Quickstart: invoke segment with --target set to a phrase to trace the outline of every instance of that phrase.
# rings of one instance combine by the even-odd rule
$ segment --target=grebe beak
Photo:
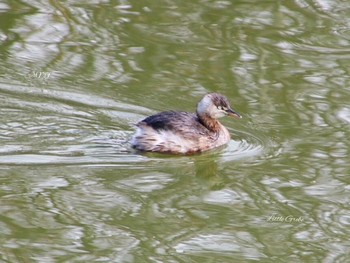
[[[240,114],[229,108],[229,109],[226,110],[227,115],[230,116],[235,117],[233,118],[237,118],[239,119],[243,117],[240,115]]]

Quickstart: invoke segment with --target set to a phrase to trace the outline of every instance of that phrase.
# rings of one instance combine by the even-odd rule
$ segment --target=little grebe
[[[131,141],[132,147],[138,150],[143,151],[182,154],[188,154],[205,151],[228,143],[230,139],[230,135],[228,131],[217,119],[227,115],[237,118],[241,118],[241,115],[232,110],[226,97],[217,93],[209,93],[204,96],[197,106],[196,114],[187,112],[169,111],[162,112],[148,117],[137,123],[137,130]]]

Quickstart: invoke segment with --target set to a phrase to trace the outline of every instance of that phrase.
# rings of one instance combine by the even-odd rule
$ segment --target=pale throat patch
[[[209,107],[210,107],[211,104],[212,106],[212,99],[207,96],[206,96],[198,103],[197,107],[197,111],[199,114],[203,114],[207,112]]]

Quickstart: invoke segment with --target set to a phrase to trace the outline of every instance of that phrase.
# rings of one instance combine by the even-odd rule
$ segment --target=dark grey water
[[[0,262],[348,262],[350,257],[350,185],[349,145],[350,133],[350,77],[350,10],[347,1],[198,1],[25,1],[1,1],[0,6],[0,177]],[[130,149],[129,140],[134,132],[133,124],[151,113],[169,109],[193,111],[197,102],[206,92],[224,93],[243,116],[242,120],[223,119],[232,135],[232,140],[227,147],[195,156],[167,156],[156,154],[140,154]]]

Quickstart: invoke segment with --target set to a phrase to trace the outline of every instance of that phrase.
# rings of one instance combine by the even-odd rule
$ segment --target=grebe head
[[[208,115],[210,117],[215,119],[223,117],[228,115],[237,118],[242,118],[241,115],[233,110],[232,109],[226,97],[220,94],[216,93],[209,93],[204,96],[197,106],[197,114],[200,116]]]

